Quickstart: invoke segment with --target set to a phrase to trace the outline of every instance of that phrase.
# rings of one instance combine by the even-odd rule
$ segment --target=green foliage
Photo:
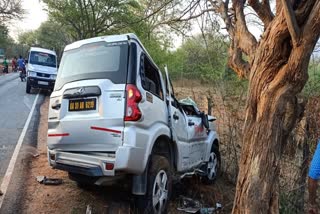
[[[280,206],[279,213],[282,214],[296,214],[303,213],[304,208],[299,206],[299,204],[304,204],[302,203],[297,203],[303,201],[303,197],[299,191],[293,191],[291,192],[280,192],[279,202]]]
[[[310,61],[308,71],[309,78],[308,81],[303,90],[303,93],[307,96],[316,96],[320,95],[320,60],[319,58],[317,59],[315,58]]]
[[[221,79],[226,71],[227,48],[227,44],[220,35],[207,34],[205,35],[197,35],[196,37],[188,39],[180,48],[173,52],[169,53],[169,59],[168,64],[173,78],[199,79],[203,81],[207,81]]]
[[[138,3],[134,0],[107,0],[109,1],[101,0],[67,0],[69,1],[61,0],[43,0],[43,2],[47,4],[49,15],[54,21],[63,25],[74,40],[84,39],[107,34],[113,34],[126,27],[128,22],[132,16],[134,9],[139,7]]]
[[[19,43],[24,45],[31,46],[35,45],[37,42],[36,38],[37,36],[36,31],[29,31],[25,32],[19,35],[18,38]]]
[[[11,56],[10,47],[14,44],[14,40],[9,36],[8,32],[8,28],[4,25],[0,25],[0,48],[5,50],[5,53],[6,57],[10,57]]]
[[[54,50],[57,52],[58,56],[62,56],[61,55],[65,46],[66,45],[71,42],[71,40],[67,34],[65,29],[59,24],[50,20],[41,24],[41,25],[38,29],[33,31],[29,31],[19,35],[19,43],[28,47],[35,46]]]
[[[6,44],[8,41],[8,36],[9,38],[8,33],[8,28],[4,25],[0,25],[0,47],[2,47],[6,46]]]

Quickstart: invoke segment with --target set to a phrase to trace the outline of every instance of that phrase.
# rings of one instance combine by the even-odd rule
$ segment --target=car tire
[[[170,198],[172,191],[172,171],[171,167],[167,158],[162,156],[157,155],[153,155],[149,168],[148,173],[147,187],[147,191],[146,195],[142,196],[135,196],[135,202],[134,207],[135,213],[154,214],[160,214],[167,213]]]
[[[215,179],[216,180],[220,173],[221,167],[221,158],[218,146],[214,144],[211,149],[209,158],[208,162],[204,165],[203,171],[206,172],[206,176],[203,176],[202,178],[202,182],[209,185],[214,183]]]
[[[26,87],[26,93],[30,94],[31,90],[31,87],[29,82],[27,80]]]

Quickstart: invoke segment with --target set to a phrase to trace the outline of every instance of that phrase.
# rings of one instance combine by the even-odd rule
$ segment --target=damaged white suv
[[[51,95],[48,119],[48,161],[53,168],[68,171],[71,178],[81,184],[107,185],[125,176],[131,178],[132,192],[136,197],[138,207],[148,213],[166,213],[171,193],[173,180],[198,173],[206,183],[210,183],[216,178],[220,160],[218,137],[214,124],[215,117],[206,115],[198,110],[195,104],[188,102],[178,102],[174,95],[172,86],[167,71],[165,81],[160,71],[137,37],[133,34],[126,34],[94,38],[78,41],[67,46],[64,51],[54,89]]]

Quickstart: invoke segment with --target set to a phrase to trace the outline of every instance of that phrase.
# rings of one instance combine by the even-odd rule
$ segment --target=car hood
[[[56,74],[57,72],[57,68],[46,66],[32,64],[28,64],[28,70],[35,71],[35,72],[39,72],[49,74]]]

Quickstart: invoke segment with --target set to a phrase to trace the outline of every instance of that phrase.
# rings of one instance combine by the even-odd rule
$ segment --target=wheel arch
[[[176,160],[177,148],[174,142],[166,135],[161,135],[156,139],[151,151],[151,155],[156,154],[156,155],[160,155],[166,157],[173,168],[176,169]]]

